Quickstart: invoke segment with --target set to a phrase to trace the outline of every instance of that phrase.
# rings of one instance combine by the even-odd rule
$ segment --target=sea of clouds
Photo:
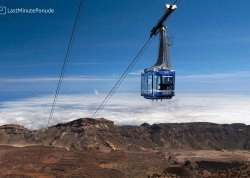
[[[171,100],[155,101],[147,100],[141,97],[139,93],[130,94],[126,93],[117,93],[111,98],[102,110],[98,113],[97,118],[102,117],[113,121],[119,125],[139,125],[146,122],[150,124],[157,123],[199,122],[228,123],[241,123],[250,124],[250,97],[243,94],[232,94],[228,93],[224,94],[186,93],[177,93],[175,97]],[[91,117],[103,100],[106,95],[101,94],[96,89],[93,94],[61,95],[59,97],[52,118],[48,121],[53,99],[53,95],[40,96],[17,100],[0,102],[0,125],[9,124],[20,124],[30,129],[38,129],[53,125],[57,123],[70,121],[76,119],[84,117]]]
[[[176,95],[172,100],[155,101],[147,100],[140,96],[140,71],[134,75],[132,73],[129,78],[124,81],[116,92],[101,111],[98,113],[97,118],[102,117],[111,120],[120,125],[123,124],[139,125],[145,122],[150,124],[157,123],[198,122],[229,123],[241,123],[250,124],[250,95],[249,91],[250,85],[250,71],[243,71],[239,72],[215,74],[177,75],[176,82]],[[42,128],[56,124],[60,122],[65,122],[84,117],[92,117],[98,107],[106,96],[109,90],[117,79],[117,77],[80,76],[65,78],[55,108],[52,119],[48,121],[54,96],[53,93],[58,78],[0,78],[0,99],[0,125],[9,124],[20,124],[30,129],[37,129]]]

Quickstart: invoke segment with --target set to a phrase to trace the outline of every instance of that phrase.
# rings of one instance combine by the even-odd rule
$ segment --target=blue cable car
[[[166,27],[163,24],[164,20],[177,8],[175,5],[166,5],[166,9],[165,13],[154,28],[151,31],[151,32],[150,36],[157,35],[160,31],[159,42],[158,57],[155,65],[149,68],[144,70],[144,71],[141,75],[141,96],[142,96],[147,99],[171,99],[174,95],[175,97],[175,71],[171,70],[171,66],[169,54],[169,45],[170,47],[169,41],[167,35]]]
[[[141,84],[141,94],[144,98],[149,99],[170,99],[175,95],[174,91],[175,83],[175,71],[171,70],[172,71],[167,71],[162,70],[158,71],[151,71],[143,73],[142,74],[141,79],[142,77]]]

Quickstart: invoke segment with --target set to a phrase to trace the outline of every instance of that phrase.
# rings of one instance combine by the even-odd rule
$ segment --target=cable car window
[[[148,75],[147,78],[147,90],[152,90],[152,75]]]
[[[153,75],[153,88],[154,90],[159,88],[157,88],[158,86],[157,87],[157,82],[158,76],[157,75]]]
[[[162,76],[162,83],[165,84],[172,84],[173,83],[173,79],[172,76]]]
[[[158,88],[156,89],[160,90],[161,88],[161,76],[158,76],[157,80],[157,84]]]
[[[159,76],[158,79],[158,89],[161,90],[172,90],[173,88],[173,77],[171,76]]]

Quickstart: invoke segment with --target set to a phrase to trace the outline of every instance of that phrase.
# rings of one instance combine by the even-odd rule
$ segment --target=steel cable
[[[151,36],[139,51],[130,64],[126,69],[119,79],[118,80],[113,87],[109,92],[108,95],[107,95],[99,106],[94,113],[91,118],[92,118],[96,117],[99,111],[103,109],[103,108],[115,92],[120,85],[124,79],[128,74],[134,66],[138,60],[139,58],[143,53],[148,46],[151,42],[154,37],[153,35],[152,38]]]
[[[74,38],[75,33],[79,22],[80,14],[82,7],[83,2],[84,4],[84,0],[80,0],[80,1],[77,12],[75,19],[74,24],[69,40],[69,42],[65,56],[63,65],[61,71],[61,72],[57,86],[56,91],[55,93],[53,102],[51,108],[50,113],[47,124],[47,127],[49,127],[50,122],[53,116],[54,111],[55,107],[57,101],[61,86],[62,82],[66,69],[69,57],[70,52],[73,44]]]

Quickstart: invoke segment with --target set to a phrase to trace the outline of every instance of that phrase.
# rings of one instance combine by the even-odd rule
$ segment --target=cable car
[[[174,90],[175,84],[174,86],[175,80],[175,71],[166,71],[163,70],[159,71],[150,71],[142,74],[141,93],[142,96],[147,99],[170,99],[175,95]]]
[[[175,71],[171,70],[171,66],[169,58],[168,46],[169,46],[167,37],[166,32],[166,28],[163,26],[160,30],[159,47],[158,54],[158,58],[156,64],[150,68],[144,70],[144,71],[141,75],[141,94],[144,98],[149,99],[171,99],[175,94],[174,90],[175,88]]]
[[[170,45],[169,40],[167,36],[167,32],[166,28],[163,24],[164,20],[177,8],[175,5],[166,5],[166,9],[165,13],[154,28],[151,30],[151,34],[150,36],[156,35],[156,34],[160,33],[159,40],[159,44],[157,62],[151,67],[147,69],[144,69],[144,71],[141,75],[141,96],[142,96],[147,99],[171,99],[174,95],[175,97],[175,71],[171,69],[171,66],[169,54],[169,47]]]

